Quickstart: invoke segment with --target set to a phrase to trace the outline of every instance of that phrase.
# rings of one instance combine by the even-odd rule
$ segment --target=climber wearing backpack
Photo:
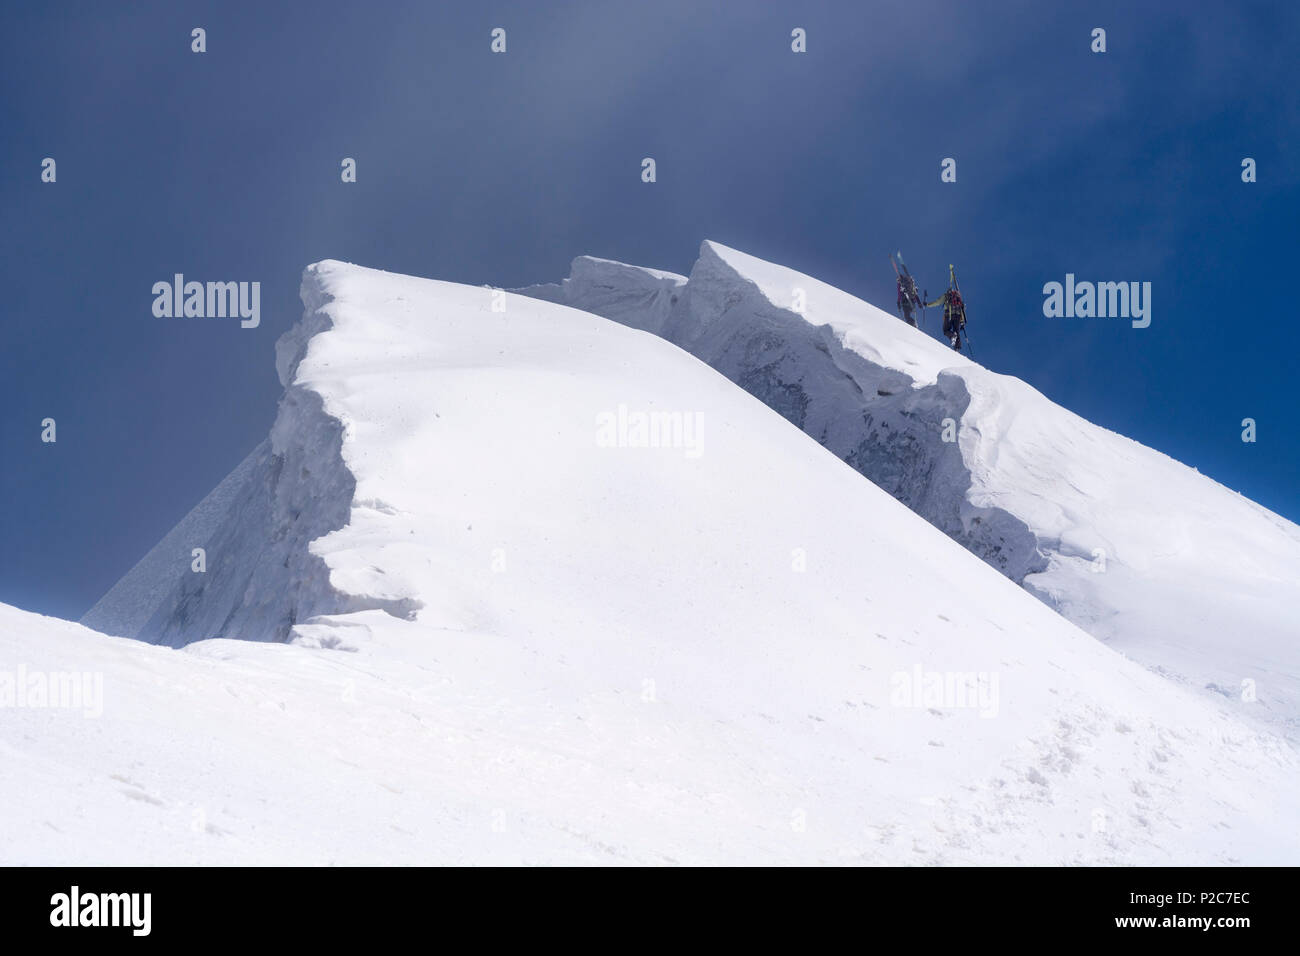
[[[897,307],[901,315],[910,326],[917,327],[917,323],[914,317],[914,313],[916,309],[922,308],[922,297],[917,289],[915,281],[903,260],[900,251],[897,264],[893,255],[889,257],[897,278]],[[898,268],[901,263],[902,271]]]
[[[943,304],[943,333],[955,350],[961,351],[961,332],[965,329],[966,319],[965,309],[953,267],[950,263],[950,283],[948,289],[935,301],[926,303],[926,307],[932,307]]]

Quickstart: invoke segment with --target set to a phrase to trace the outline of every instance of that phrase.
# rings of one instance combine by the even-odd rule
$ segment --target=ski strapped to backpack
[[[958,335],[966,331],[966,314],[964,300],[961,294],[959,283],[955,275],[954,265],[949,264],[950,276],[950,283],[954,293],[955,301],[954,305],[959,310],[959,322],[955,329]],[[966,332],[966,342],[968,351],[973,361],[973,353],[969,333]]]
[[[950,282],[953,292],[953,305],[959,311],[960,319],[960,327],[964,329],[965,321],[965,314],[964,301],[960,291],[960,287],[955,275],[954,267],[951,263],[949,266],[950,274]]]
[[[902,283],[905,295],[911,300],[914,310],[920,311],[922,324],[925,318],[925,300],[917,287],[916,283],[900,252],[891,255],[890,260],[898,277]],[[895,265],[895,255],[898,259]],[[898,271],[901,265],[902,273]]]

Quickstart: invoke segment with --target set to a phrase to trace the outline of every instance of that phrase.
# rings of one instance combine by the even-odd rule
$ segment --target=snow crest
[[[721,372],[939,529],[1085,630],[1180,683],[1237,703],[1294,739],[1300,734],[1300,671],[1295,650],[1294,608],[1300,601],[1300,528],[1170,458],[1061,409],[1020,379],[991,372],[894,316],[814,278],[705,240],[686,284],[674,286],[671,304],[644,296],[644,270],[585,257],[574,261],[573,277],[561,285],[519,290],[591,312],[660,334]]]
[[[296,625],[320,616],[377,608],[408,619],[420,605],[409,598],[346,592],[335,585],[324,561],[311,544],[350,523],[356,483],[342,456],[344,425],[326,410],[323,395],[297,377],[316,337],[332,328],[331,296],[326,279],[331,262],[307,267],[299,290],[305,309],[303,318],[276,343],[276,371],[285,390],[269,437],[80,620],[102,632],[174,647],[213,637],[275,642],[289,640]],[[192,569],[194,548],[205,551],[206,570]]]
[[[945,369],[951,358],[912,343],[905,371],[887,365],[875,350],[899,354],[860,327],[817,325],[794,310],[792,300],[800,291],[807,296],[811,279],[765,288],[742,271],[752,258],[706,240],[689,279],[590,257],[575,258],[571,276],[559,285],[531,286],[519,292],[558,302],[664,336],[722,373],[971,551],[1018,583],[1049,565],[1027,524],[997,504],[978,506],[970,500],[971,470],[957,443],[937,441],[947,418],[960,423],[971,401],[965,378]],[[817,294],[850,298],[818,283]],[[914,375],[931,378],[928,384],[918,384]]]

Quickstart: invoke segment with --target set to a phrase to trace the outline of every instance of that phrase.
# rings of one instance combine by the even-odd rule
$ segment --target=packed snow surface
[[[1297,760],[1288,745],[1242,720],[1235,701],[1201,696],[1136,664],[1077,628],[716,372],[660,337],[555,304],[510,294],[498,313],[493,290],[398,276],[327,260],[304,274],[305,318],[277,349],[286,394],[269,441],[223,491],[225,521],[195,520],[192,535],[208,539],[208,571],[191,572],[185,530],[173,542],[185,567],[150,613],[168,648],[0,607],[0,688],[75,673],[102,677],[99,705],[42,706],[16,696],[1,712],[5,816],[0,863],[1296,863]],[[115,590],[132,623],[129,594],[156,601],[135,571]],[[661,274],[647,296],[681,294],[679,279]],[[910,348],[942,380],[948,375],[920,339]]]

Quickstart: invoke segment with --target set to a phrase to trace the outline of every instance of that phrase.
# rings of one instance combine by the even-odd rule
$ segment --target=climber
[[[900,251],[897,258],[897,264],[891,253],[890,260],[896,274],[897,282],[897,304],[900,314],[909,325],[917,328],[917,323],[914,317],[914,312],[922,307],[922,296],[918,291],[915,281],[903,260]]]
[[[961,332],[965,329],[966,317],[964,304],[956,278],[953,266],[949,264],[950,280],[948,289],[936,300],[925,304],[927,308],[943,304],[943,333],[955,350],[961,351]]]

